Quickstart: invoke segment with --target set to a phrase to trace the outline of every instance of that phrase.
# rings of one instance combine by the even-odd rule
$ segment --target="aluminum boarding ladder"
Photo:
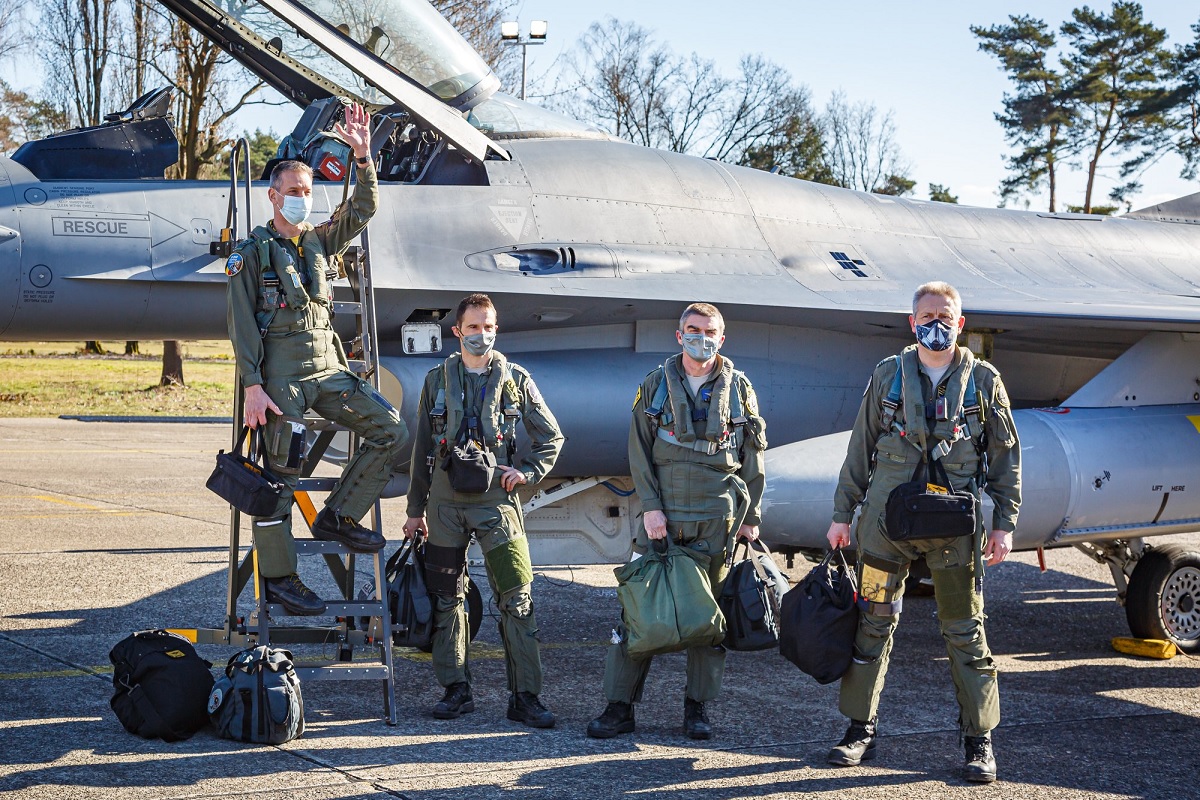
[[[321,555],[337,586],[341,597],[326,600],[326,615],[334,617],[334,624],[278,624],[287,614],[281,605],[266,602],[264,581],[258,571],[256,553],[252,545],[245,557],[241,553],[242,512],[231,507],[225,618],[222,629],[171,629],[197,643],[249,647],[257,645],[304,644],[334,646],[337,655],[312,663],[302,656],[296,668],[301,681],[326,680],[380,680],[383,687],[385,720],[390,726],[397,723],[390,611],[387,603],[383,551],[373,554],[354,553],[344,544],[303,538],[296,539],[297,556]],[[379,375],[373,286],[370,271],[368,232],[361,233],[362,247],[351,248],[344,260],[355,302],[333,302],[334,313],[356,316],[356,331],[347,360],[349,369],[378,388]],[[305,419],[312,433],[303,468],[294,496],[294,504],[311,530],[317,514],[310,492],[331,491],[338,479],[312,476],[340,427],[321,418]],[[374,587],[370,597],[355,596],[356,560],[360,556],[371,560]],[[239,375],[234,401],[233,440],[237,442],[244,414],[244,396]],[[238,614],[238,600],[248,583],[253,585],[254,609],[247,619]],[[378,499],[368,517],[372,529],[381,529],[381,507]],[[351,435],[347,456],[352,455],[358,439]],[[232,242],[237,236],[222,234],[222,242]],[[375,657],[355,659],[355,650]],[[236,169],[236,155],[231,160],[231,177]],[[236,219],[231,188],[231,219]],[[247,207],[250,180],[247,167]],[[240,141],[234,149],[241,147],[249,148]]]

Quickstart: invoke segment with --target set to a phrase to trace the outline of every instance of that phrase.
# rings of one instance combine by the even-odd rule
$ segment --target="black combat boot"
[[[875,720],[865,722],[852,719],[846,733],[838,745],[831,749],[827,757],[828,763],[840,766],[858,766],[861,761],[874,759],[876,755],[876,739],[877,729]]]
[[[620,734],[633,732],[635,728],[635,719],[634,708],[631,703],[619,702],[609,702],[603,713],[598,717],[590,722],[587,728],[588,737],[604,739],[612,738]]]
[[[321,615],[326,611],[326,603],[302,582],[295,572],[283,577],[265,579],[265,591],[267,602],[282,605],[287,614],[300,616]]]
[[[552,728],[555,724],[555,717],[553,713],[543,706],[536,694],[529,692],[517,692],[510,697],[507,713],[507,718],[535,728]]]
[[[339,542],[357,552],[374,553],[383,549],[387,542],[381,534],[363,526],[348,517],[339,517],[328,505],[318,515],[312,527],[313,537],[320,540]]]
[[[435,704],[431,712],[433,717],[439,719],[455,719],[463,714],[474,712],[475,706],[469,685],[465,682],[457,682],[448,686],[441,701]]]
[[[705,740],[712,738],[712,728],[705,711],[704,703],[690,698],[685,698],[684,732],[690,739]]]
[[[965,755],[964,777],[968,782],[989,783],[997,780],[997,768],[991,741],[990,733],[979,736],[965,736]]]

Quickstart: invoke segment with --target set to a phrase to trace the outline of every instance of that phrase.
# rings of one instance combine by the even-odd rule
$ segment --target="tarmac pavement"
[[[621,798],[723,800],[727,798],[1188,798],[1200,796],[1200,664],[1194,656],[1159,662],[1117,654],[1108,641],[1128,631],[1107,570],[1074,550],[1050,550],[1045,574],[1031,552],[987,573],[988,635],[1001,672],[1002,725],[995,733],[1001,781],[984,787],[963,783],[954,694],[931,598],[910,598],[898,633],[881,710],[879,759],[862,768],[829,768],[824,755],[844,731],[835,684],[821,687],[774,652],[729,654],[723,695],[709,706],[716,736],[703,743],[682,736],[684,655],[656,658],[633,734],[602,742],[584,736],[585,724],[605,707],[601,687],[605,644],[620,611],[610,567],[538,569],[534,587],[547,681],[542,699],[559,717],[554,730],[533,730],[505,720],[507,692],[494,619],[485,619],[472,658],[477,711],[454,721],[433,720],[427,710],[441,695],[426,656],[397,650],[398,726],[386,726],[378,681],[305,683],[306,733],[282,746],[252,746],[220,739],[208,728],[186,742],[145,741],[124,731],[111,712],[110,647],[133,630],[162,627],[218,627],[223,613],[228,547],[228,507],[203,487],[217,449],[228,446],[229,427],[215,424],[94,423],[53,419],[2,419],[0,434],[0,795],[21,798],[150,798],[263,796],[298,798]],[[405,509],[401,499],[384,501],[385,532],[396,542]],[[333,593],[319,560],[304,559],[300,572],[319,592]],[[208,645],[198,649],[220,666],[237,648]],[[295,647],[299,658],[319,657],[321,647]],[[786,573],[797,580],[809,567],[799,561]],[[1200,536],[1176,537],[1200,547]]]

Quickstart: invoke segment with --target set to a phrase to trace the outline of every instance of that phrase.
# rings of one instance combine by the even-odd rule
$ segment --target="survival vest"
[[[964,351],[964,364],[954,380],[941,382],[935,389],[937,397],[933,403],[925,403],[921,393],[920,368],[916,349],[915,345],[884,361],[896,360],[897,369],[887,395],[881,399],[883,431],[894,431],[915,447],[923,451],[927,448],[934,459],[940,459],[949,453],[953,444],[963,439],[970,439],[980,457],[980,487],[986,474],[986,452],[984,399],[976,384],[975,370],[984,365],[969,351]],[[904,425],[897,421],[897,415],[905,404],[906,395],[908,407],[917,407],[919,414],[902,414]],[[945,402],[947,412],[944,419],[937,419],[936,404]],[[929,439],[937,440],[937,444],[928,444]],[[933,429],[927,428],[932,419]]]
[[[714,387],[702,387],[699,400],[708,402],[701,406],[692,405],[687,390],[673,384],[672,372],[678,374],[674,361],[669,360],[658,368],[662,376],[653,398],[644,413],[655,422],[657,437],[666,442],[711,455],[723,449],[740,448],[740,431],[748,422],[742,392],[747,380],[742,372],[733,368],[727,360],[723,361],[722,370]],[[678,426],[675,421],[685,413],[683,424]]]
[[[298,311],[304,309],[314,297],[327,305],[331,303],[332,295],[331,283],[338,275],[326,261],[324,269],[317,269],[317,255],[323,255],[322,245],[313,228],[309,227],[301,234],[298,248],[304,255],[305,264],[299,268],[293,255],[281,244],[274,231],[263,224],[255,228],[243,245],[252,243],[258,260],[260,277],[256,314],[256,320],[261,334],[265,336],[280,309],[290,308]]]
[[[466,405],[465,388],[460,382],[461,353],[451,354],[438,369],[435,400],[429,411],[434,441],[429,456],[431,465],[438,449],[443,457],[454,444],[452,440],[466,421],[466,435],[482,447],[505,456],[507,465],[511,466],[516,448],[516,426],[521,417],[521,398],[512,374],[512,369],[505,357],[497,351],[493,351],[491,369],[484,393],[482,410],[479,418],[466,418]]]

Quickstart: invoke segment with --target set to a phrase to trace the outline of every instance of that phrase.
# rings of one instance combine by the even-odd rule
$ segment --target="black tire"
[[[1163,545],[1148,549],[1138,562],[1131,576],[1125,605],[1128,624],[1133,635],[1139,638],[1166,639],[1172,641],[1181,652],[1192,654],[1200,653],[1200,553],[1178,545]]]
[[[483,603],[481,592],[473,580],[468,582],[466,601],[469,633],[469,641],[474,641],[482,624],[483,614]],[[432,644],[428,646],[420,648],[423,652],[432,653]]]

